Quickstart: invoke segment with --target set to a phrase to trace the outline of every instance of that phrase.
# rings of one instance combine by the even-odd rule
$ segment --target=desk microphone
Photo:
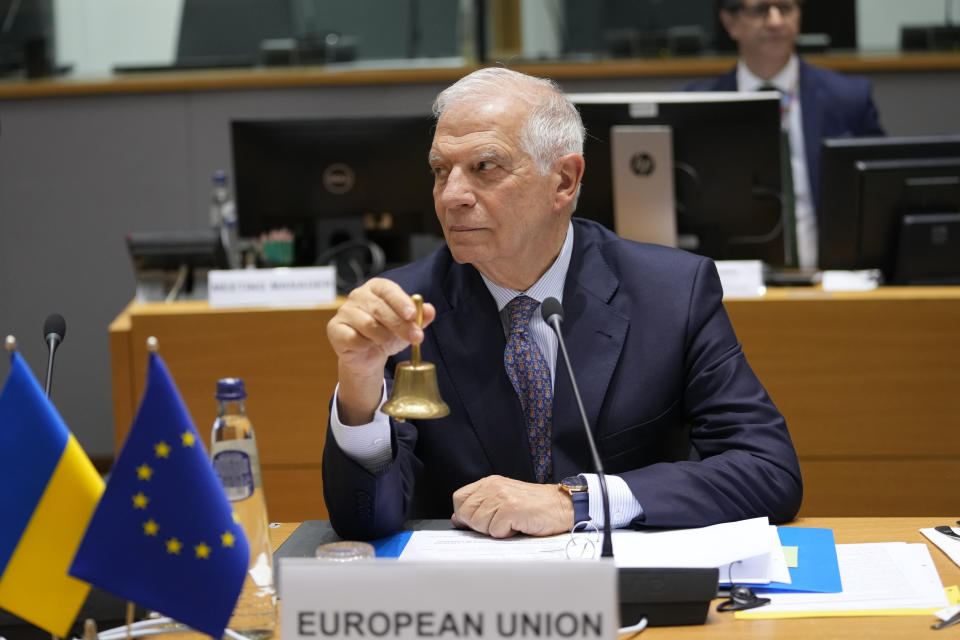
[[[561,303],[555,298],[551,297],[544,300],[541,304],[541,311],[543,319],[556,333],[566,367],[571,383],[589,445],[596,473],[599,478],[604,519],[603,532],[604,536],[602,547],[601,557],[613,557],[609,501],[603,467],[585,412],[581,397],[567,350],[560,328],[560,324],[563,320],[563,309]]]
[[[47,345],[49,353],[45,385],[45,392],[48,398],[50,397],[52,381],[52,375],[55,352],[60,343],[64,340],[66,328],[64,318],[58,314],[50,314],[45,321],[43,331],[44,339]]]

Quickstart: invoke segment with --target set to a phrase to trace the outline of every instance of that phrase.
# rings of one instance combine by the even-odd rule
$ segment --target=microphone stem
[[[53,336],[48,339],[48,344],[49,354],[45,385],[45,393],[48,398],[51,398],[52,377],[54,357],[57,346],[57,338]]]
[[[613,557],[612,541],[609,500],[603,467],[598,452],[587,418],[579,390],[573,375],[573,370],[563,338],[561,334],[560,321],[555,315],[552,319],[551,324],[558,337],[558,342],[568,371],[571,377],[573,391],[584,426],[595,469],[598,475],[600,485],[602,506],[604,521],[603,529],[604,537],[602,545],[601,557]]]

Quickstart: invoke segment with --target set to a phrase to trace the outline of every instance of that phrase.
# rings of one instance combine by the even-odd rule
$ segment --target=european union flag
[[[0,546],[0,607],[56,635],[66,636],[89,591],[89,585],[68,575],[68,569],[104,487],[101,478],[46,396],[29,368],[18,353],[12,352],[10,372],[0,396]]]
[[[160,356],[150,353],[145,392],[130,431],[113,468],[105,490],[73,562],[70,573],[116,595],[161,613],[216,638],[221,637],[240,593],[248,567],[249,553],[247,542],[181,398]]]

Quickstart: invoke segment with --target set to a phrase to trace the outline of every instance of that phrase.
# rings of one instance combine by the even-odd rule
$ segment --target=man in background
[[[761,516],[780,522],[795,517],[802,495],[799,464],[784,420],[747,363],[722,304],[720,281],[713,261],[674,249],[626,241],[595,222],[572,218],[584,171],[583,126],[577,109],[553,83],[501,68],[474,71],[441,93],[433,106],[437,123],[429,158],[435,207],[447,243],[426,258],[369,281],[353,291],[326,328],[338,360],[339,384],[333,396],[323,459],[323,491],[333,527],[342,537],[368,539],[395,533],[406,519],[451,517],[454,524],[497,537],[557,534],[586,519],[603,524],[598,482],[567,372],[558,359],[558,339],[541,317],[540,303],[556,297],[567,312],[562,328],[583,397],[587,419],[603,459],[611,497],[611,526],[691,527]],[[439,389],[451,413],[442,419],[399,422],[381,412],[396,366],[414,342],[421,345],[423,359],[436,365]],[[423,294],[425,332],[416,326],[412,293]]]
[[[795,50],[795,41],[800,29],[803,0],[721,0],[720,19],[730,36],[737,44],[740,58],[736,67],[719,76],[691,83],[684,89],[695,91],[741,91],[776,90],[780,93],[782,126],[789,136],[797,234],[797,254],[799,266],[808,268],[817,267],[817,206],[819,194],[820,144],[823,138],[884,135],[872,97],[872,86],[866,78],[841,74],[813,66],[800,59]]]

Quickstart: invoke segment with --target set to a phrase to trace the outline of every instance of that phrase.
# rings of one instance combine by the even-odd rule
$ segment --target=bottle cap
[[[245,386],[243,380],[238,378],[226,378],[218,380],[217,387],[215,397],[219,400],[241,400],[246,398]]]
[[[212,179],[214,184],[221,185],[225,185],[228,181],[228,177],[226,171],[222,170],[216,170],[212,175]]]

